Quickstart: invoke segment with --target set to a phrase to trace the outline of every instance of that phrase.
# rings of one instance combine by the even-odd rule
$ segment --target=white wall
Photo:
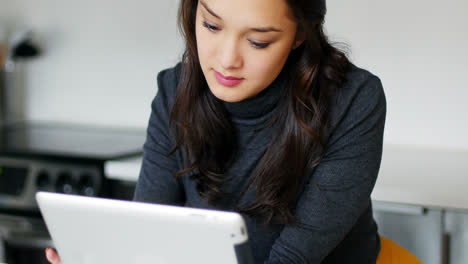
[[[329,14],[327,23],[329,32],[338,40],[344,40],[350,44],[354,61],[359,65],[369,69],[381,78],[387,95],[388,109],[385,140],[387,143],[428,145],[468,149],[468,106],[466,98],[468,98],[468,0],[458,0],[437,1],[433,0],[396,0],[392,1],[372,0],[355,0],[351,1],[328,1]]]
[[[12,5],[19,15],[16,19],[18,24],[31,26],[40,38],[44,51],[43,57],[23,64],[26,79],[25,98],[26,118],[32,120],[45,120],[118,126],[145,127],[149,116],[150,103],[156,92],[156,75],[161,69],[174,65],[180,58],[182,47],[176,28],[177,1],[166,1],[142,0],[135,1],[111,0],[82,0],[78,1],[64,0],[11,0],[8,4]]]
[[[177,0],[140,0],[136,1],[86,0],[77,1],[63,0],[0,0],[2,4],[13,6],[17,13],[16,20],[33,27],[42,38],[45,54],[39,59],[26,65],[26,118],[34,120],[49,120],[70,122],[145,127],[148,118],[150,101],[156,92],[155,78],[158,71],[175,63],[181,56],[182,44],[176,29]],[[327,29],[333,40],[344,41],[351,47],[351,57],[357,65],[368,69],[381,78],[387,95],[388,113],[385,143],[428,145],[468,149],[468,106],[464,102],[468,96],[468,53],[465,48],[468,44],[468,2],[464,0],[416,0],[408,1],[355,0],[351,1],[328,1]]]

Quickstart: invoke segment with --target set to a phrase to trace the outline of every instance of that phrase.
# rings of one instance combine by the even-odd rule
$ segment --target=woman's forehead
[[[265,27],[266,26],[281,26],[285,24],[295,23],[293,16],[285,0],[199,0],[199,8],[211,16],[217,17],[221,20],[226,23],[232,22],[245,24],[251,26]]]

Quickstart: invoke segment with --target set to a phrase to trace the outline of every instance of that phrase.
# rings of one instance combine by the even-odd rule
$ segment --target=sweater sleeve
[[[143,161],[136,187],[134,196],[134,200],[144,202],[178,205],[185,203],[185,195],[181,184],[173,175],[179,170],[176,155],[175,153],[169,154],[174,145],[169,135],[169,117],[178,78],[176,74],[177,67],[165,70],[159,73],[157,78],[158,88],[158,92],[151,105],[151,113],[147,130],[147,135],[145,143],[143,147]]]
[[[380,80],[376,77],[368,73],[364,77],[360,76],[351,81],[353,87],[344,87],[345,92],[340,92],[332,111],[332,121],[333,129],[329,139],[324,157],[320,163],[312,172],[297,203],[295,214],[299,223],[293,225],[285,226],[271,248],[270,255],[265,264],[286,264],[320,263],[345,237],[368,206],[370,201],[370,196],[378,174],[382,153],[383,135],[386,112],[386,100]]]

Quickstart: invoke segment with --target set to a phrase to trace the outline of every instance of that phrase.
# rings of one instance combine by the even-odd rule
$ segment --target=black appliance
[[[52,245],[48,232],[43,222],[34,197],[35,193],[40,190],[55,192],[123,199],[131,199],[134,186],[108,179],[104,175],[104,162],[116,159],[141,155],[145,136],[144,131],[138,130],[44,123],[22,123],[0,127],[0,260],[9,264],[38,263],[47,263],[44,257],[44,248]]]

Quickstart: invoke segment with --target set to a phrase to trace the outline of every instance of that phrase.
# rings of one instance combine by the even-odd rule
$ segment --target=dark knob
[[[36,181],[36,185],[39,190],[43,190],[47,188],[50,183],[50,177],[48,172],[44,170],[41,170],[37,175]]]
[[[78,189],[80,194],[88,196],[92,196],[95,195],[94,184],[94,182],[91,174],[86,173],[81,175],[79,180],[78,183]]]
[[[57,180],[55,184],[55,189],[57,192],[69,194],[73,192],[74,190],[74,182],[72,176],[69,172],[59,172]]]

